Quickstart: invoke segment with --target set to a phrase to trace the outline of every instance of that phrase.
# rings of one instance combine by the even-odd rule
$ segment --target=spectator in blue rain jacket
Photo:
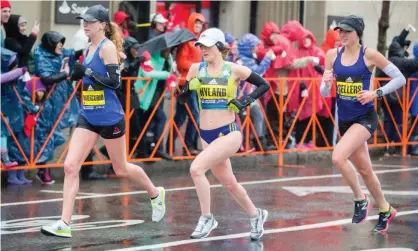
[[[62,132],[64,128],[75,126],[79,115],[79,102],[76,98],[72,98],[65,110],[64,107],[74,90],[71,82],[67,80],[70,72],[70,68],[74,64],[75,58],[82,54],[81,50],[75,53],[73,49],[62,48],[65,42],[65,37],[59,33],[54,31],[49,31],[42,36],[41,43],[35,47],[34,53],[35,69],[35,75],[40,77],[48,92],[52,91],[50,95],[43,104],[43,107],[37,119],[37,124],[35,128],[35,156],[37,156],[43,144],[47,144],[36,164],[44,164],[53,158],[54,149],[65,142],[65,138]],[[50,176],[50,172],[40,168],[36,177],[44,184],[51,184],[54,182]],[[46,141],[48,136],[52,131],[54,125],[58,120],[60,114],[63,110],[65,111],[50,139]],[[23,137],[22,141],[29,140],[27,137]],[[18,162],[22,162],[21,158]]]
[[[8,123],[12,131],[11,133],[6,126],[5,122],[1,119],[1,127],[0,131],[1,135],[1,159],[3,164],[7,169],[18,165],[18,163],[9,158],[9,146],[8,141],[12,134],[17,134],[23,128],[24,110],[24,104],[20,103],[15,91],[14,90],[14,86],[20,95],[17,84],[21,76],[27,71],[27,67],[20,68],[16,68],[18,64],[17,61],[17,54],[5,48],[1,48],[1,112],[3,113],[5,121]],[[24,170],[11,170],[7,172],[8,178],[8,184],[20,185],[33,182],[25,178],[24,174]]]

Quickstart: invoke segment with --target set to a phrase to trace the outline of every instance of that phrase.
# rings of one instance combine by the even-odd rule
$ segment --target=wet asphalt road
[[[40,226],[55,221],[61,215],[62,181],[50,186],[40,186],[37,182],[30,186],[17,187],[9,186],[1,189],[1,250],[162,250],[166,251],[201,250],[248,250],[252,251],[271,250],[361,250],[391,248],[418,249],[418,159],[392,158],[373,161],[384,191],[389,202],[398,210],[399,214],[391,224],[387,235],[373,234],[371,230],[376,222],[378,211],[375,204],[368,221],[361,224],[351,224],[353,208],[352,195],[337,171],[328,164],[320,164],[303,168],[245,167],[233,167],[239,182],[243,184],[256,206],[270,211],[265,227],[266,232],[262,241],[252,242],[248,238],[249,226],[248,217],[210,174],[208,175],[212,185],[212,212],[220,224],[206,240],[193,240],[188,237],[196,225],[200,215],[199,204],[192,180],[187,171],[151,172],[150,176],[154,183],[167,189],[167,215],[160,223],[151,222],[151,207],[147,195],[130,182],[118,179],[111,179],[104,181],[82,181],[78,200],[75,205],[72,226],[73,237],[69,239],[44,236],[39,231]]]

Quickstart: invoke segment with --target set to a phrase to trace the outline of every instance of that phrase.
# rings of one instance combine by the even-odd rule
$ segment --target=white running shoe
[[[264,210],[257,208],[257,216],[251,217],[250,220],[251,231],[250,234],[251,240],[260,240],[264,233],[264,224],[267,219],[268,215],[268,214],[267,210]]]
[[[212,213],[210,216],[200,216],[198,224],[194,231],[191,235],[191,238],[195,239],[206,238],[210,233],[210,232],[218,226],[218,222],[215,219]]]
[[[45,234],[45,235],[61,237],[70,238],[72,237],[71,233],[71,229],[64,221],[60,220],[50,225],[41,227],[41,233]]]
[[[152,211],[152,221],[155,222],[159,222],[164,216],[166,211],[165,200],[165,189],[162,187],[158,187],[157,189],[159,190],[159,194],[155,199],[151,199]]]

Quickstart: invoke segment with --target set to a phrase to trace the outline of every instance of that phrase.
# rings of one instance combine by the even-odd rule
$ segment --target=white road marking
[[[64,191],[50,190],[40,190],[40,192],[47,193],[51,193],[62,194],[63,192]],[[84,195],[99,195],[101,194],[95,193],[88,193],[80,192],[77,194]]]
[[[372,164],[373,167],[379,167],[394,168],[409,168],[412,166],[404,165],[389,164],[385,164],[375,163],[377,164]]]
[[[241,185],[255,185],[264,184],[285,182],[292,181],[311,180],[318,179],[325,179],[332,178],[341,177],[341,174],[332,174],[328,175],[324,175],[308,176],[297,177],[281,178],[266,180],[252,181],[244,182],[240,182]],[[148,192],[145,191],[135,191],[131,192],[127,192],[113,193],[92,195],[84,196],[79,196],[75,198],[79,200],[84,199],[100,198],[130,195],[144,194]],[[5,203],[1,204],[1,207],[22,205],[58,202],[64,200],[61,198],[54,199],[41,200],[27,201],[15,202],[9,203]],[[412,168],[402,169],[398,169],[380,170],[374,172],[377,174],[382,174],[403,172],[407,172],[414,171],[418,170],[418,167],[414,167]],[[167,192],[174,191],[195,190],[195,186],[191,187],[183,187],[166,189]],[[211,185],[211,188],[216,188],[223,187],[219,184]]]
[[[326,192],[335,193],[352,193],[351,187],[347,186],[308,186],[310,187],[302,186],[284,186],[282,188],[300,197],[316,193]],[[418,191],[399,191],[387,190],[383,190],[384,195],[396,195],[409,196],[418,195]],[[370,194],[367,190],[363,190],[366,194]]]
[[[248,232],[246,233],[233,234],[227,235],[210,237],[203,239],[191,239],[169,242],[144,246],[140,247],[135,247],[119,249],[115,249],[112,251],[135,251],[153,249],[165,248],[170,247],[190,244],[194,243],[214,241],[221,240],[228,240],[246,237],[250,237]],[[321,228],[335,226],[351,224],[352,218],[348,219],[344,219],[326,222],[296,226],[288,227],[284,228],[270,229],[265,230],[264,234],[270,234],[288,232]],[[418,210],[413,210],[409,211],[397,212],[397,217],[407,215],[418,214]],[[378,219],[378,215],[377,215],[367,217],[368,220],[374,220]]]

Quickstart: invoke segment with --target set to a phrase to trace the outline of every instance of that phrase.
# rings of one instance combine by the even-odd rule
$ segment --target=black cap
[[[335,30],[339,30],[339,29],[347,31],[351,31],[355,30],[356,31],[358,36],[361,37],[363,33],[365,27],[364,22],[362,17],[351,15],[346,17],[333,29]]]
[[[95,5],[87,9],[85,13],[76,17],[76,19],[82,19],[88,22],[93,22],[97,21],[106,22],[110,22],[109,14],[108,10],[101,5]]]

